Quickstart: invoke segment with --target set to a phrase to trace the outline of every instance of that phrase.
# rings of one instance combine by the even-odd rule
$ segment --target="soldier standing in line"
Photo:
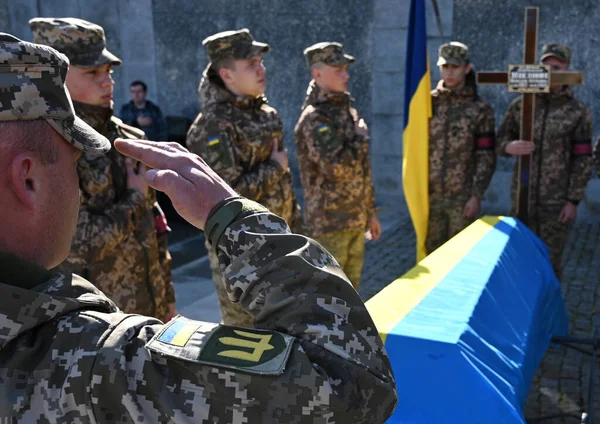
[[[25,42],[0,32],[0,213],[0,221],[10,231],[0,231],[0,378],[0,417],[10,417],[10,423],[27,424],[36,422],[120,424],[145,423],[383,423],[393,412],[397,399],[394,376],[383,343],[363,302],[345,279],[334,259],[321,246],[305,236],[291,233],[286,222],[256,203],[242,198],[199,158],[178,144],[119,139],[113,144],[123,153],[153,168],[142,177],[154,188],[165,191],[180,214],[193,225],[204,230],[224,270],[223,283],[231,297],[256,317],[257,330],[189,320],[178,315],[166,325],[151,317],[123,314],[108,298],[82,277],[55,269],[68,256],[79,210],[79,188],[76,162],[81,152],[95,152],[97,158],[111,147],[109,141],[76,116],[64,82],[69,59],[50,48]]]
[[[304,52],[313,79],[309,84],[301,115],[295,129],[295,141],[297,148],[304,198],[305,223],[311,236],[324,246],[337,260],[354,287],[358,289],[364,260],[365,238],[377,240],[381,233],[381,227],[376,215],[374,203],[375,197],[369,153],[369,137],[366,124],[351,104],[352,100],[348,91],[348,65],[356,59],[344,53],[343,46],[336,42],[322,42],[309,47]]]
[[[263,64],[263,54],[269,51],[269,45],[255,41],[247,29],[214,34],[203,41],[210,62],[203,74],[199,89],[202,110],[188,131],[186,142],[190,150],[200,156],[230,185],[241,195],[260,203],[277,215],[281,216],[296,232],[300,223],[300,213],[293,190],[292,176],[288,166],[287,151],[284,147],[282,122],[276,110],[268,104],[264,95],[266,87],[266,69]],[[209,250],[209,258],[221,308],[223,323],[233,325],[253,327],[253,318],[238,305],[232,303],[224,290],[217,257]]]
[[[436,88],[432,92],[432,115],[429,126],[429,215],[426,245],[427,253],[431,253],[472,223],[479,214],[484,193],[490,183],[495,169],[496,157],[494,150],[495,134],[495,122],[493,109],[485,100],[478,95],[474,72],[470,63],[467,46],[459,42],[450,42],[439,47],[439,58],[437,64],[440,68],[441,78]]]
[[[592,126],[591,115],[588,108],[573,96],[573,89],[568,86],[552,86],[550,93],[536,94],[535,107],[534,142],[520,140],[521,97],[515,99],[510,106],[498,131],[497,154],[505,156],[519,156],[533,153],[530,174],[530,192],[531,200],[528,226],[549,248],[551,261],[557,277],[561,280],[562,268],[562,256],[572,222],[576,219],[578,203],[583,199],[591,173],[591,148]],[[541,63],[551,66],[552,71],[563,71],[568,69],[571,57],[571,51],[567,46],[559,44],[545,44],[542,50]],[[516,215],[516,201],[518,172],[515,166],[512,183],[512,216]]]
[[[149,315],[167,321],[175,315],[175,296],[170,267],[171,259],[168,249],[168,227],[165,218],[156,201],[155,192],[145,184],[141,170],[135,170],[133,163],[113,149],[107,156],[85,151],[78,162],[81,196],[81,204],[77,229],[69,257],[64,265],[67,269],[93,281],[99,281],[99,288],[125,312]],[[35,18],[29,22],[35,42],[53,47],[66,55],[71,62],[66,81],[77,115],[112,142],[117,138],[144,139],[143,131],[127,125],[113,115],[113,93],[112,66],[121,65],[121,60],[107,50],[104,29],[100,26],[77,18]]]

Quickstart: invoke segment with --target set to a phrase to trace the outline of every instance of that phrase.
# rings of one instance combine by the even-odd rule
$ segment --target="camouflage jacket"
[[[168,312],[168,304],[175,302],[175,298],[170,269],[171,258],[167,249],[167,229],[166,222],[156,202],[154,190],[145,199],[140,192],[126,188],[127,176],[124,157],[113,148],[108,154],[84,153],[78,163],[78,167],[81,203],[76,234],[73,240],[70,256],[63,265],[67,270],[97,283],[98,287],[125,312],[149,315],[162,319]],[[112,142],[117,138],[143,138],[144,134],[138,129],[126,125],[113,115],[110,109],[74,102],[76,113],[83,119]]]
[[[570,201],[577,203],[583,199],[587,183],[591,175],[591,147],[592,125],[590,112],[586,106],[574,98],[572,88],[562,87],[547,94],[536,95],[535,108],[534,138],[535,148],[532,158],[530,171],[532,208],[536,205],[558,206]],[[521,97],[512,102],[498,130],[498,154],[506,156],[505,148],[511,141],[520,139]],[[513,207],[516,197],[518,172],[515,164],[512,183],[512,191]]]
[[[496,166],[496,157],[494,149],[495,135],[495,122],[493,109],[487,102],[476,94],[474,88],[468,85],[458,91],[449,90],[440,80],[436,89],[432,91],[432,114],[429,127],[429,193],[431,201],[443,199],[463,206],[471,196],[476,195],[481,199],[491,181]]]
[[[312,237],[326,233],[344,230],[366,230],[370,217],[375,213],[374,204],[375,197],[369,153],[369,137],[357,133],[356,126],[361,119],[355,108],[351,107],[351,96],[347,93],[330,93],[320,89],[312,80],[308,88],[301,115],[295,129],[295,139],[304,194],[304,219]]]
[[[11,417],[11,423],[33,423],[40,419],[55,423],[279,423],[383,423],[393,410],[397,399],[394,377],[385,349],[365,306],[331,256],[316,243],[301,235],[292,234],[283,220],[255,204],[231,224],[216,246],[224,273],[224,282],[231,296],[256,317],[256,329],[237,328],[178,317],[164,325],[155,319],[116,312],[115,305],[89,283],[76,275],[55,274],[9,257],[12,273],[0,265],[0,310],[4,317],[0,322],[0,417]]]
[[[199,88],[200,99],[202,110],[188,131],[186,143],[190,151],[199,155],[232,187],[240,194],[263,205],[276,214],[282,217],[297,231],[301,221],[300,211],[293,189],[292,173],[288,170],[284,170],[276,161],[270,159],[273,146],[277,145],[280,150],[284,148],[282,121],[274,108],[268,105],[265,96],[255,98],[235,97],[223,84],[220,78],[210,67],[204,72]]]

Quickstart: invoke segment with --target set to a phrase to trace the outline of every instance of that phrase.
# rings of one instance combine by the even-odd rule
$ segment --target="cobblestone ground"
[[[571,424],[580,422],[581,412],[590,410],[587,404],[592,359],[590,355],[560,346],[550,346],[533,380],[525,408],[525,415],[529,423]],[[600,219],[585,219],[577,222],[572,229],[564,255],[564,276],[562,286],[563,294],[569,315],[569,335],[575,337],[591,337],[595,327],[600,331],[600,239]],[[379,241],[367,243],[364,266],[359,292],[362,298],[366,301],[388,284],[406,272],[414,265],[415,251],[415,237],[412,225],[405,206],[398,201],[398,205],[387,204],[381,208],[380,220],[384,226],[384,231]],[[596,375],[595,396],[600,400],[600,367]],[[593,422],[600,422],[600,402],[596,402]],[[491,216],[498,211],[485,211]],[[589,351],[590,346],[582,346]]]

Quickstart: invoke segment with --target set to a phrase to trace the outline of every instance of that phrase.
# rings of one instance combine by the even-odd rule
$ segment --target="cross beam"
[[[530,172],[532,155],[518,156],[518,176],[517,209],[517,216],[524,224],[528,224],[530,213],[530,187],[531,183]],[[534,65],[536,61],[538,40],[539,8],[535,7],[525,8],[524,31],[524,46],[523,65]],[[535,93],[528,89],[513,89],[522,93],[520,140],[534,141]],[[574,85],[583,83],[583,72],[550,72],[549,81],[550,85]],[[480,84],[509,84],[509,72],[479,72],[476,81]]]

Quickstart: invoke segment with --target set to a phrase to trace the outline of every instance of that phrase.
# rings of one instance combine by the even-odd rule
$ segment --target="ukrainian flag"
[[[408,32],[404,111],[405,117],[403,139],[403,185],[405,196],[416,234],[417,242],[417,263],[427,255],[425,247],[429,210],[428,187],[428,169],[429,119],[431,115],[431,98],[430,94],[431,86],[427,48],[427,38],[424,0],[411,0]]]

